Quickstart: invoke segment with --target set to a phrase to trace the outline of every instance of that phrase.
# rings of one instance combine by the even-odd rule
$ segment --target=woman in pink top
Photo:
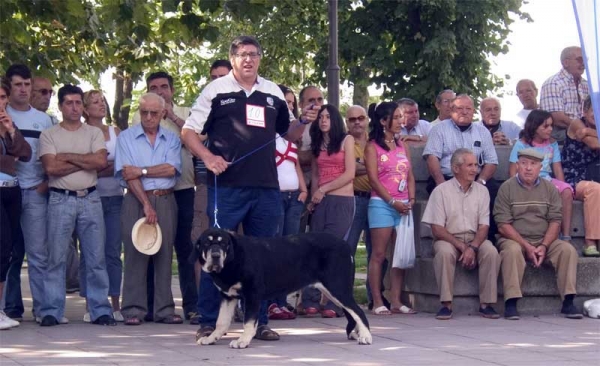
[[[327,232],[346,240],[354,217],[354,198],[353,181],[355,171],[354,137],[346,134],[344,121],[337,108],[331,105],[323,105],[320,109],[316,120],[310,127],[311,147],[313,155],[311,189],[312,199],[308,209],[313,211],[310,228],[311,232]],[[326,318],[340,316],[344,313],[331,302],[324,304],[322,303],[321,315]],[[314,307],[310,300],[314,300],[314,296],[307,295],[307,291],[303,291],[303,307],[309,314],[310,307]]]
[[[393,313],[413,314],[417,312],[401,303],[401,291],[404,274],[404,269],[396,268],[391,268],[391,310],[384,305],[381,293],[382,266],[390,240],[394,246],[396,235],[394,228],[399,224],[402,217],[411,214],[411,210],[415,200],[415,183],[410,164],[410,157],[408,149],[404,146],[401,140],[396,140],[394,135],[400,133],[402,120],[400,109],[396,103],[385,102],[377,105],[373,104],[369,107],[370,127],[369,141],[365,149],[365,163],[372,191],[368,209],[368,218],[372,243],[372,252],[369,262],[368,279],[373,299],[373,313],[377,315],[389,315]]]

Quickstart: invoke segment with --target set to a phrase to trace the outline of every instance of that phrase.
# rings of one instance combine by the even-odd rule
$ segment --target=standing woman
[[[10,93],[10,87],[3,82],[0,86],[0,209],[0,301],[2,300],[3,292],[11,256],[13,241],[23,240],[19,222],[21,214],[21,192],[16,175],[16,160],[26,162],[31,159],[32,152],[31,148],[15,125],[5,109]],[[19,326],[19,322],[8,317],[4,312],[0,309],[0,330]]]
[[[355,205],[354,198],[353,181],[355,174],[354,138],[346,133],[344,121],[336,107],[331,105],[323,105],[320,109],[315,122],[310,126],[311,149],[314,159],[312,160],[311,201],[308,209],[313,210],[310,228],[310,232],[327,232],[339,238],[346,240],[353,221]],[[330,318],[343,315],[340,309],[325,298],[321,298],[321,317]],[[309,307],[306,303],[303,303],[305,310],[310,314]],[[303,300],[307,293],[303,291]],[[309,296],[314,301],[315,297]]]
[[[396,236],[395,227],[399,224],[401,219],[407,219],[415,200],[415,183],[411,168],[409,151],[405,147],[400,139],[396,140],[394,136],[401,131],[401,111],[396,103],[384,102],[376,106],[372,103],[369,107],[370,127],[369,141],[365,149],[365,163],[372,191],[368,209],[368,218],[372,244],[372,252],[370,261],[368,265],[368,277],[373,299],[373,314],[378,315],[389,315],[393,313],[416,314],[414,310],[402,304],[401,299],[401,291],[405,269],[391,268],[391,309],[387,308],[383,303],[380,286],[383,275],[381,269],[390,240],[394,246]]]
[[[104,135],[108,153],[107,157],[108,165],[105,169],[98,171],[97,189],[100,195],[103,209],[106,236],[105,249],[105,258],[109,281],[109,294],[113,310],[113,316],[116,321],[123,322],[124,319],[120,311],[120,296],[122,273],[121,251],[122,247],[120,223],[120,216],[123,197],[123,191],[118,181],[114,176],[114,165],[116,140],[120,131],[118,127],[104,125],[103,120],[107,114],[107,103],[102,93],[96,89],[85,92],[83,101],[84,107],[84,117],[87,124],[101,129]],[[83,255],[80,264],[80,277],[84,278],[86,269]],[[86,297],[85,281],[81,281],[81,287],[80,296]],[[84,321],[90,322],[89,313],[84,314]]]

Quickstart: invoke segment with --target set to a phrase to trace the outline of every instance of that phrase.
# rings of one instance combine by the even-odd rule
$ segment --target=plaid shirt
[[[459,148],[466,148],[471,150],[476,156],[480,170],[483,165],[490,164],[498,165],[498,160],[495,148],[490,133],[487,128],[480,124],[472,124],[466,131],[462,132],[451,119],[447,119],[432,127],[422,156],[426,159],[429,155],[433,155],[440,159],[441,172],[445,175],[453,175],[450,162],[452,154]]]
[[[583,109],[583,102],[589,94],[589,87],[587,81],[582,78],[577,88],[573,76],[563,69],[558,73],[545,81],[541,88],[540,108],[550,112],[563,112],[571,119],[581,118]]]

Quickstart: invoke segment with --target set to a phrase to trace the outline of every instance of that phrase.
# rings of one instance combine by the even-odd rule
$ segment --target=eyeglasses
[[[50,96],[54,95],[54,91],[51,89],[37,89],[32,91],[37,92],[44,96],[48,95],[49,94]]]
[[[249,56],[250,58],[251,59],[256,59],[260,57],[261,55],[260,53],[254,52],[249,52],[251,53],[247,53],[235,54],[234,56],[240,59],[247,59]]]
[[[153,118],[155,118],[159,116],[159,113],[162,111],[154,111],[144,110],[140,110],[140,114],[143,118],[144,117],[148,115],[152,117]]]
[[[356,117],[349,117],[348,120],[351,123],[362,122],[366,120],[366,116],[360,115],[362,116]]]

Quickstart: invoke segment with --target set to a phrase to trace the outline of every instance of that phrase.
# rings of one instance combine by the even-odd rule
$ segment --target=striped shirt
[[[459,148],[466,148],[472,151],[475,155],[478,161],[479,171],[483,165],[491,164],[498,165],[498,160],[495,148],[490,134],[486,127],[480,124],[472,124],[463,132],[459,128],[451,119],[447,119],[432,127],[423,154],[425,159],[430,155],[434,155],[440,160],[441,172],[445,175],[453,176],[450,162],[452,154]]]
[[[589,94],[589,87],[587,82],[583,77],[577,86],[576,85],[573,76],[563,69],[560,72],[546,80],[541,88],[540,104],[540,108],[549,112],[563,112],[571,119],[577,119],[582,117],[583,107],[583,102]],[[560,127],[555,126],[553,130],[552,136],[561,142],[565,137],[565,129]]]

